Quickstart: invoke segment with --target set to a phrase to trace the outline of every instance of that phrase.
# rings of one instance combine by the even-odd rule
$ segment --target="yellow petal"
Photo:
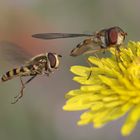
[[[137,123],[140,118],[140,105],[136,105],[138,106],[134,107],[127,118],[127,119],[121,130],[122,134],[125,136],[130,134],[135,127]]]
[[[84,77],[84,76],[88,76],[91,70],[89,67],[81,66],[72,66],[70,70],[72,72],[77,75]]]
[[[67,93],[65,97],[65,98],[69,99],[68,98],[76,96],[80,94],[81,92],[81,90],[77,89],[76,90],[72,90]]]

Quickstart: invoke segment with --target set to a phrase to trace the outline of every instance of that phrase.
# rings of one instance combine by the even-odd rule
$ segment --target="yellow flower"
[[[91,55],[88,59],[92,65],[88,67],[82,66],[72,66],[71,71],[75,74],[74,81],[75,81],[81,84],[80,89],[72,90],[66,94],[67,101],[63,108],[63,109],[68,111],[87,110],[81,116],[78,125],[84,125],[89,123],[93,123],[95,128],[99,128],[109,122],[117,119],[127,114],[126,121],[122,127],[121,132],[124,136],[130,134],[136,125],[140,118],[140,42],[129,42],[128,45],[121,47],[119,61],[116,61],[116,56],[115,51],[114,47],[109,50],[112,54],[112,56],[107,58],[98,58]]]

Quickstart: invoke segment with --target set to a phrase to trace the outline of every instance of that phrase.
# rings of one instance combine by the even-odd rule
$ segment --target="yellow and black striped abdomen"
[[[35,68],[31,65],[27,66],[24,66],[19,68],[15,68],[11,70],[10,70],[3,75],[2,75],[1,79],[3,82],[11,79],[18,76],[31,76],[29,75],[33,74],[31,75],[36,74],[34,71],[32,73],[32,68]]]
[[[7,72],[3,75],[2,75],[1,79],[3,82],[11,79],[15,77],[16,76],[18,76],[20,72],[20,68],[15,68]]]

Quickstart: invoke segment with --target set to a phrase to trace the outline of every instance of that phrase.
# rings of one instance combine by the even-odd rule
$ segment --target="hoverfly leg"
[[[29,80],[27,80],[24,84],[24,85],[27,84],[34,79],[37,75],[32,76]]]
[[[24,91],[23,93],[23,91],[25,87],[26,83],[27,84],[34,79],[37,75],[32,76],[29,80],[27,80],[24,84],[22,78],[20,77],[21,84],[22,86],[19,94],[13,98],[16,98],[16,100],[10,104],[14,104],[19,101],[19,98],[20,100],[23,96]]]
[[[94,54],[95,56],[95,57],[99,58],[97,54],[96,53],[96,52],[101,51],[102,48],[98,48],[100,49],[92,50],[88,51],[83,54]],[[87,78],[87,80],[89,80],[92,73],[92,71],[91,69]],[[91,63],[87,60],[86,60],[90,67],[92,67]]]
[[[10,104],[16,104],[14,103],[18,102],[19,99],[22,98],[23,94],[23,91],[25,87],[25,84],[23,82],[21,77],[20,76],[20,81],[22,86],[19,94],[13,98],[16,98],[16,100]]]
[[[92,73],[92,69],[91,71],[90,69],[89,74],[87,77],[87,80],[89,80]],[[86,60],[89,66],[92,67],[91,63],[87,60]]]
[[[89,80],[91,76],[92,72],[92,69],[89,73],[88,78],[87,76],[87,80]]]
[[[121,62],[120,55],[120,47],[119,49],[120,45],[117,45],[115,50],[115,54],[117,63],[119,63],[120,60]]]
[[[44,73],[46,76],[50,76],[50,73],[45,71]]]
[[[46,76],[49,76],[49,73],[45,73]]]
[[[101,45],[100,44],[100,49],[101,49],[103,54],[105,54],[107,48],[106,48]]]
[[[103,54],[105,54],[106,50],[107,49],[103,49]]]
[[[87,80],[89,80],[92,74],[92,69],[90,71],[88,77],[87,77]],[[87,61],[89,65],[92,68],[92,64],[89,61]],[[97,54],[96,54],[97,55]],[[97,57],[98,57],[98,56]]]

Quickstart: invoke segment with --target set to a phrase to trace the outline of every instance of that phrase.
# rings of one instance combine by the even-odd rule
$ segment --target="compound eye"
[[[52,53],[48,53],[48,59],[50,62],[50,64],[51,68],[55,68],[56,64],[56,58],[54,54]]]
[[[118,36],[118,32],[114,29],[110,29],[108,32],[108,36],[110,43],[111,44],[115,44],[117,41]]]

